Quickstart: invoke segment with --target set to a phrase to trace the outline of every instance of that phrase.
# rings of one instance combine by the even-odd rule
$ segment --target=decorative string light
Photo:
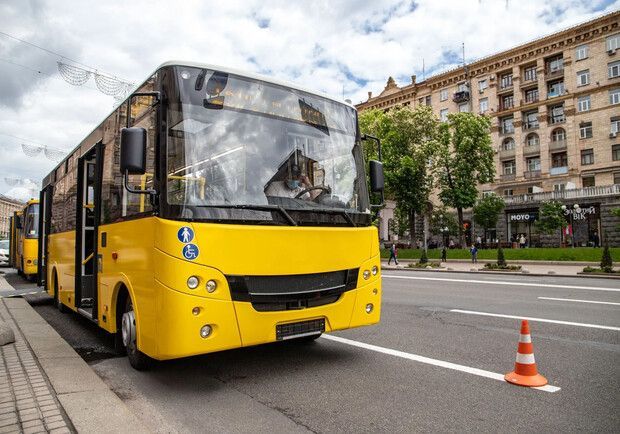
[[[57,61],[58,69],[61,76],[66,82],[75,86],[80,86],[85,84],[92,76],[99,91],[105,94],[122,100],[127,94],[133,84],[104,74],[74,65],[69,64]]]
[[[22,142],[21,146],[24,154],[29,157],[37,157],[42,151],[46,158],[52,161],[57,162],[61,161],[63,157],[68,153],[60,149],[55,148],[43,145],[22,144]]]

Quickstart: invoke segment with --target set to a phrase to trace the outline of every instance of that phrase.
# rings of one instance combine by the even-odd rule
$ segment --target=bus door
[[[99,177],[101,160],[99,156],[101,147],[99,143],[78,160],[78,196],[76,218],[76,228],[75,299],[78,312],[92,320],[97,321],[97,233],[99,209],[99,202],[98,198],[100,187]]]
[[[43,286],[44,290],[49,291],[46,284],[47,266],[46,262],[47,254],[48,235],[50,230],[51,214],[51,209],[53,186],[50,184],[43,189],[40,194],[39,225],[38,261],[37,282],[38,286]]]

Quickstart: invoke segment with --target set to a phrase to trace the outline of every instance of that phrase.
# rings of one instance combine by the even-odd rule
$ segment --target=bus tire
[[[138,371],[146,370],[151,366],[152,359],[137,349],[137,341],[136,336],[137,332],[137,328],[132,301],[130,296],[128,296],[126,302],[121,324],[121,331],[123,343],[131,366]]]

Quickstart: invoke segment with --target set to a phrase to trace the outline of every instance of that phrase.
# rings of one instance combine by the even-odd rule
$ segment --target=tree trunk
[[[409,227],[411,243],[411,245],[412,249],[415,245],[416,230],[415,229],[415,218],[416,214],[415,211],[410,211],[409,214]]]
[[[463,225],[463,210],[460,206],[459,208],[457,208],[458,219],[459,229],[459,242],[461,246],[461,248],[466,248],[465,237]]]
[[[423,243],[423,248],[426,252],[428,248],[427,242],[429,228],[428,221],[428,214],[424,212],[423,219],[423,238],[424,236]]]

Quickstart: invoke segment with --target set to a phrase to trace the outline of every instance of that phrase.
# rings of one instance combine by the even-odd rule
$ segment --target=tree
[[[491,121],[487,116],[470,113],[455,113],[448,115],[448,121],[441,124],[439,130],[439,145],[436,162],[437,172],[439,178],[440,198],[445,205],[456,208],[459,222],[459,237],[461,245],[465,245],[463,226],[463,209],[473,207],[478,195],[477,185],[492,182],[495,176],[494,155],[490,134]]]
[[[539,231],[548,234],[552,234],[558,230],[567,227],[567,222],[562,207],[562,203],[558,201],[550,201],[542,204],[539,214],[539,218],[535,223]]]
[[[453,213],[449,212],[445,207],[437,207],[432,212],[430,220],[430,231],[435,235],[441,235],[445,237],[449,235],[458,235],[458,223]],[[448,231],[444,231],[447,227]]]
[[[478,199],[478,201],[473,209],[473,216],[476,223],[484,228],[484,239],[487,240],[487,230],[490,228],[494,228],[497,226],[497,222],[499,215],[506,205],[502,197],[493,194],[489,194]]]
[[[363,133],[371,134],[379,138],[382,143],[383,159],[385,178],[386,196],[396,201],[399,209],[406,214],[409,225],[409,231],[412,239],[415,233],[415,214],[425,212],[432,186],[432,168],[429,164],[438,145],[437,141],[438,121],[430,107],[421,106],[413,109],[407,107],[390,110],[387,114],[380,110],[370,110],[362,112],[359,117],[360,129]],[[372,149],[365,149],[365,156],[368,160],[372,155]]]
[[[613,260],[607,243],[605,243],[605,244],[600,264],[601,270],[606,273],[612,273],[613,271]]]
[[[500,246],[499,246],[497,254],[497,265],[500,267],[507,267],[507,265],[502,247]]]

